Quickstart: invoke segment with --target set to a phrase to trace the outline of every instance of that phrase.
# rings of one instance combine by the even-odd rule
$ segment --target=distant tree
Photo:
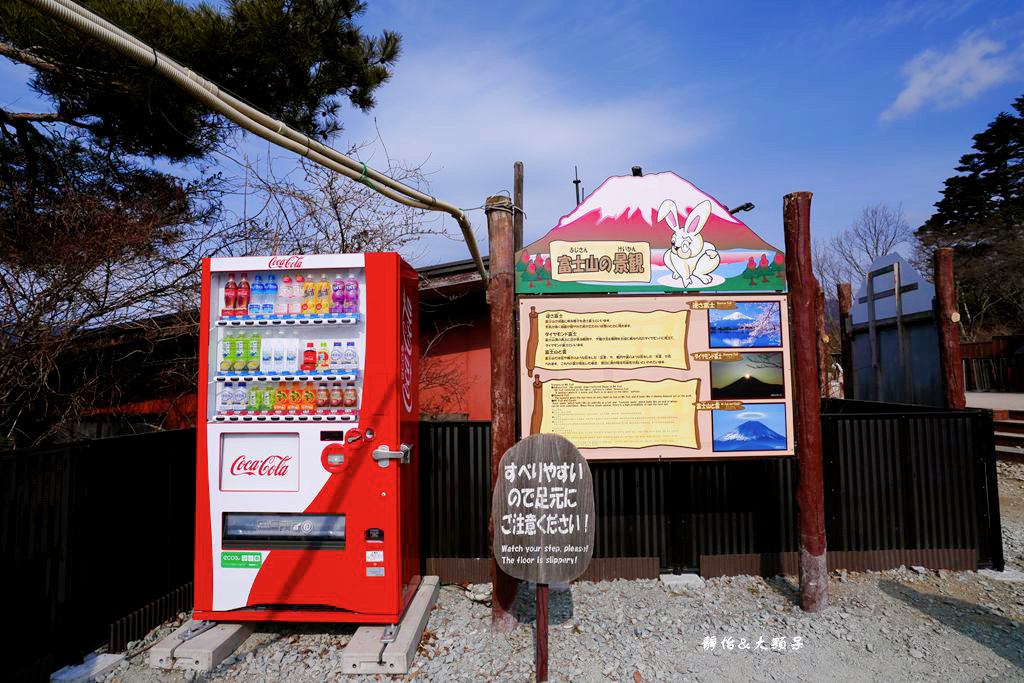
[[[834,235],[827,242],[815,241],[812,259],[815,275],[828,298],[835,299],[837,283],[851,283],[855,292],[864,279],[868,268],[873,261],[892,252],[899,246],[912,247],[914,234],[905,218],[901,204],[893,208],[883,203],[866,206],[849,227]]]
[[[10,446],[32,445],[73,433],[78,418],[112,397],[97,387],[97,373],[83,363],[72,377],[68,361],[84,335],[100,327],[128,330],[143,325],[145,340],[161,334],[152,321],[162,313],[194,311],[200,258],[244,249],[247,224],[235,225],[219,207],[225,180],[204,165],[211,152],[229,150],[237,140],[237,130],[161,77],[21,2],[0,2],[0,56],[32,67],[31,88],[53,105],[46,112],[16,111],[9,105],[0,106],[0,322],[0,440]],[[354,22],[365,6],[356,0],[231,0],[219,9],[172,0],[85,0],[90,9],[245,100],[307,134],[323,139],[341,127],[340,108],[344,101],[361,110],[372,108],[374,92],[389,76],[401,48],[398,35],[386,31],[377,38],[363,34]],[[124,371],[143,366],[145,351],[135,350]],[[151,161],[169,162],[156,171]],[[187,171],[194,181],[176,176]]]
[[[947,179],[935,212],[916,232],[921,244],[921,260],[927,262],[935,249],[941,247],[954,247],[954,267],[963,331],[968,338],[982,338],[995,334],[1024,330],[1024,222],[1024,95],[1013,102],[1013,111],[1000,113],[985,130],[974,136],[973,152],[962,156],[956,169],[958,174]]]

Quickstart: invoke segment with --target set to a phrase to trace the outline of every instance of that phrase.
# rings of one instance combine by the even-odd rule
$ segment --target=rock
[[[921,659],[924,657],[924,653],[917,649],[912,649],[908,652],[911,656],[917,659]]]
[[[920,575],[925,575],[929,573],[928,569],[922,566],[911,566],[911,570]]]

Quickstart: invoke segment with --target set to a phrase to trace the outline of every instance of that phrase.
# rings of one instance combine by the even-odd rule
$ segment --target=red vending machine
[[[216,258],[204,261],[202,286],[196,508],[195,619],[232,621],[253,620],[397,623],[419,586],[417,465],[418,399],[418,274],[395,253]]]

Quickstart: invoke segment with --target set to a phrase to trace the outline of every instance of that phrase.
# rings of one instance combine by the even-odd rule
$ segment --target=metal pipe
[[[358,182],[363,182],[379,193],[395,201],[414,208],[443,211],[453,216],[459,225],[486,288],[488,278],[468,218],[460,209],[397,181],[295,130],[223,91],[215,84],[183,66],[97,15],[69,0],[24,0],[43,12],[90,35],[140,64],[151,68],[174,82],[215,111],[231,120],[244,129]]]

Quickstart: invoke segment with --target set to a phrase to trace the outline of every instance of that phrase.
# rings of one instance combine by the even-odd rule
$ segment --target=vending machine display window
[[[228,549],[318,548],[344,549],[345,545],[346,529],[346,516],[342,514],[262,513],[230,513],[224,513],[222,548]]]

